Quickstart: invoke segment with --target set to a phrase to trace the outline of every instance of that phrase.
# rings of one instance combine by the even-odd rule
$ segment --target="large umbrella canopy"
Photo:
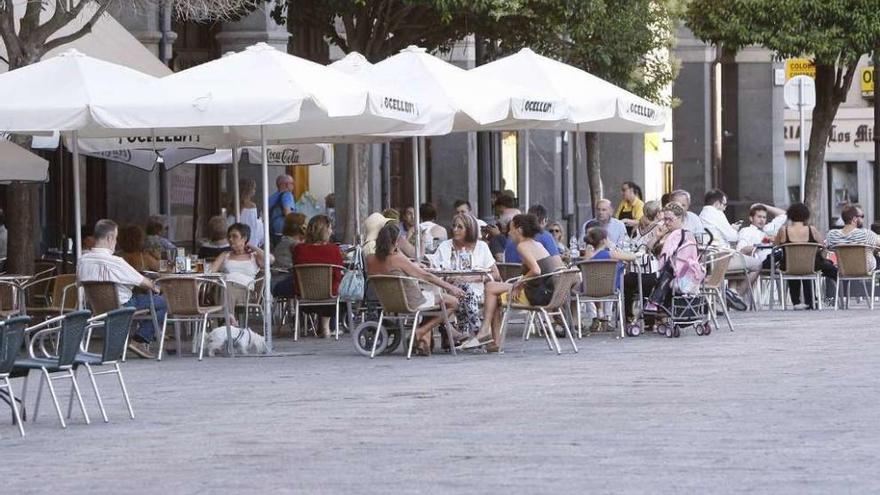
[[[60,55],[0,75],[0,95],[6,95],[0,102],[0,130],[17,132],[68,131],[77,131],[98,133],[105,132],[104,125],[95,118],[93,107],[96,96],[109,97],[127,95],[130,89],[151,82],[156,78],[131,69],[87,56],[71,48]]]
[[[281,52],[264,43],[259,43],[244,50],[152,82],[127,95],[116,94],[102,100],[99,113],[106,127],[151,129],[159,135],[180,134],[197,135],[202,144],[239,144],[260,142],[260,124],[267,142],[307,142],[341,140],[348,136],[418,128],[425,119],[418,102],[397,102],[379,88],[372,88],[354,78],[310,61]],[[138,143],[119,143],[125,146],[136,146]]]
[[[526,89],[501,80],[493,76],[483,76],[458,67],[428,53],[423,48],[411,46],[363,71],[361,77],[375,84],[388,85],[401,85],[411,90],[418,99],[430,103],[434,116],[424,129],[395,133],[399,136],[419,136],[442,135],[456,131],[471,131],[482,130],[489,126],[520,126],[525,123],[516,121],[558,121],[565,118],[566,111],[561,102],[550,100],[550,95],[542,89]],[[530,100],[551,101],[552,105],[528,106],[520,104]]]
[[[563,102],[567,108],[568,116],[564,123],[552,126],[535,126],[531,127],[575,131],[616,132],[659,132],[664,128],[666,117],[665,109],[580,69],[537,54],[530,49],[524,48],[517,53],[472,69],[471,73],[488,76],[534,90],[542,90],[551,92],[555,100]],[[539,108],[547,104],[535,103]]]
[[[34,182],[44,182],[48,181],[48,161],[5,139],[0,138],[0,183],[8,183],[13,181]]]

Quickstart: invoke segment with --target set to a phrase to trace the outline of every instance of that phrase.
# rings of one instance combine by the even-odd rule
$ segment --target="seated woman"
[[[790,205],[786,213],[789,224],[779,230],[773,244],[777,246],[792,243],[813,243],[824,244],[825,240],[823,236],[816,227],[809,225],[810,211],[807,205],[803,203],[795,203]],[[804,283],[800,280],[789,280],[787,283],[792,304],[797,307],[803,302],[807,309],[814,309],[814,299],[812,283]],[[833,263],[820,254],[816,254],[815,269],[820,270],[825,278],[836,279],[837,270]],[[784,255],[779,264],[784,267]],[[801,291],[803,291],[803,299],[801,299]]]
[[[663,220],[658,218],[663,206],[657,201],[648,201],[643,208],[643,215],[635,226],[632,231],[633,244],[636,246],[646,246],[650,244],[658,237],[662,229],[659,228]]]
[[[453,238],[442,242],[435,253],[427,256],[432,266],[447,270],[460,267],[462,258],[470,258],[470,268],[481,270],[486,270],[493,280],[500,280],[501,277],[488,244],[479,239],[480,229],[477,219],[469,213],[458,213],[453,218]],[[457,326],[460,332],[467,333],[478,330],[480,326],[480,305],[484,300],[484,285],[486,281],[483,276],[477,275],[466,277],[456,277],[450,281],[464,290],[466,294],[461,300],[456,314]],[[444,341],[444,347],[448,347],[448,342]]]
[[[660,266],[665,265],[666,261],[671,260],[675,276],[673,287],[680,292],[690,293],[698,290],[705,276],[705,272],[699,261],[699,255],[696,238],[693,233],[683,228],[687,212],[680,204],[671,201],[663,209],[661,218],[663,223],[661,230],[662,240],[662,247],[659,258]],[[628,320],[632,318],[632,307],[638,291],[638,273],[629,273],[624,278],[624,286],[625,314]],[[658,282],[657,274],[641,274],[642,280],[643,296],[647,298]],[[649,248],[655,247],[651,244]]]
[[[344,261],[339,246],[329,242],[332,235],[332,228],[330,220],[326,215],[316,215],[310,219],[306,230],[305,241],[292,247],[292,264],[295,270],[295,265],[306,264],[323,264],[342,265]],[[324,338],[328,337],[330,332],[330,320],[335,312],[335,308],[332,304],[325,306],[309,306],[304,308],[305,311],[319,315],[321,327],[319,335]],[[335,270],[333,274],[332,291],[337,294],[342,277],[342,270]],[[298,294],[299,290],[294,283],[294,293]]]
[[[523,277],[527,279],[549,273],[565,267],[559,255],[551,256],[541,243],[534,239],[542,230],[536,216],[529,214],[518,214],[510,221],[509,236],[522,259]],[[462,350],[486,345],[489,352],[497,352],[500,345],[501,306],[506,303],[506,296],[513,286],[503,282],[491,282],[486,284],[485,292],[484,318],[480,331],[472,338],[462,345]],[[524,285],[528,285],[530,289],[539,289],[548,281],[547,277],[515,287],[512,295],[518,303],[530,304],[524,290]]]
[[[250,244],[250,229],[247,225],[240,223],[234,223],[227,229],[227,239],[231,249],[222,253],[215,259],[210,268],[210,272],[220,272],[226,274],[228,300],[233,307],[245,305],[247,301],[248,289],[252,289],[257,274],[260,270],[264,263],[264,253],[261,249]]]
[[[411,277],[430,283],[444,290],[446,294],[440,293],[433,289],[419,290],[408,283],[406,287],[408,300],[420,308],[429,308],[439,304],[441,298],[450,313],[458,308],[458,298],[463,297],[464,291],[425,270],[419,265],[413,262],[399,251],[398,242],[400,231],[396,222],[389,222],[379,231],[375,245],[375,253],[366,257],[367,275],[391,275]],[[442,316],[437,315],[423,320],[421,325],[416,331],[417,344],[415,350],[416,354],[422,356],[430,356],[433,345],[432,329],[442,322]]]
[[[146,235],[143,229],[137,225],[129,225],[120,229],[118,240],[120,255],[125,261],[139,272],[148,271],[159,271],[159,260],[150,252],[145,250],[145,243]]]
[[[221,254],[231,249],[227,238],[227,227],[225,219],[221,216],[214,216],[208,221],[207,232],[208,238],[201,243],[198,252],[198,257],[208,260],[212,260],[216,258]]]
[[[556,221],[552,221],[547,224],[546,230],[550,233],[553,238],[560,253],[567,253],[568,247],[566,243],[565,234],[564,230],[560,222]]]
[[[293,212],[285,216],[283,225],[282,236],[273,250],[274,262],[272,268],[284,270],[290,270],[293,264],[292,257],[292,248],[305,240],[305,230],[306,218],[304,214]]]
[[[624,269],[624,262],[636,261],[637,257],[634,253],[613,249],[608,240],[607,231],[601,227],[591,227],[587,232],[585,237],[586,247],[586,254],[585,258],[588,260],[618,260],[615,282],[615,288],[619,289],[623,275]],[[603,323],[607,323],[608,319],[604,314],[604,304],[596,304],[598,318],[594,320],[590,330],[592,332],[599,331]]]

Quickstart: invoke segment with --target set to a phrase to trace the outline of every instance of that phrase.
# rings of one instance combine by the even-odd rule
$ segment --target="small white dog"
[[[241,328],[234,326],[230,326],[231,334],[233,341],[233,346],[236,352],[242,354],[263,354],[267,353],[267,349],[265,341],[262,336],[247,328]],[[227,326],[221,326],[211,331],[207,336],[206,347],[208,356],[213,357],[218,350],[225,350],[227,342]]]

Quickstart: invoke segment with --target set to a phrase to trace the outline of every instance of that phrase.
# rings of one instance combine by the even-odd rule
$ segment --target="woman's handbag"
[[[364,298],[365,283],[362,265],[362,251],[360,246],[356,246],[354,254],[354,266],[344,274],[339,286],[339,299],[346,302],[361,302]]]
[[[523,290],[530,304],[534,306],[545,306],[551,302],[554,290],[554,280],[550,277],[544,277],[533,280],[529,280],[524,283]]]

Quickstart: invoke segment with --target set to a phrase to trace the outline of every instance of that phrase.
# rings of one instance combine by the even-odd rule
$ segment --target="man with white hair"
[[[579,241],[583,242],[588,229],[594,227],[602,227],[607,233],[607,239],[615,246],[619,246],[627,236],[626,226],[623,222],[613,217],[614,210],[613,205],[610,200],[603,198],[596,202],[594,210],[595,214],[595,218],[587,221],[583,224],[581,232],[581,238]]]
[[[705,234],[705,228],[702,221],[698,215],[690,211],[691,199],[690,192],[680,189],[673,191],[670,195],[670,202],[674,202],[684,207],[687,213],[684,225],[684,229],[689,231],[696,235],[701,235]]]

